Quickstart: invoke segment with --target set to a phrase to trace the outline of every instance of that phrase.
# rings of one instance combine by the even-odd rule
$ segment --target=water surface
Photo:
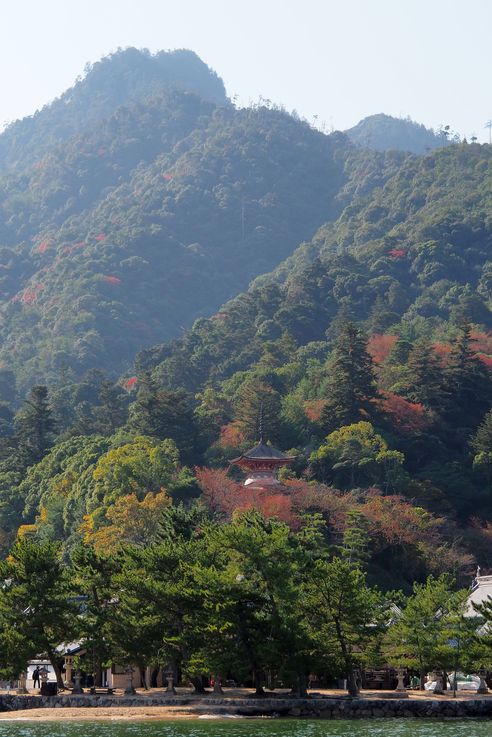
[[[252,719],[155,721],[120,721],[116,719],[109,721],[49,721],[39,722],[17,721],[0,721],[0,737],[279,737],[492,737],[492,720],[474,720],[374,719],[321,721]]]

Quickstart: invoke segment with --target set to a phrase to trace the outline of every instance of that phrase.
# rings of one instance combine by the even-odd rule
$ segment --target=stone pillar
[[[72,690],[72,694],[83,694],[83,690],[81,686],[81,672],[79,668],[77,668],[75,672],[74,679],[74,686]]]
[[[69,687],[72,685],[73,673],[73,658],[69,656],[65,656],[64,662],[65,668],[65,686]]]
[[[486,672],[484,669],[480,669],[478,673],[478,674],[480,678],[480,682],[479,687],[477,691],[478,694],[488,694],[489,690],[485,681],[485,678]]]
[[[17,694],[25,694],[29,693],[27,689],[26,682],[27,684],[27,673],[25,672],[21,672],[18,679]]]
[[[133,686],[133,669],[130,665],[126,668],[127,680],[127,685],[124,691],[125,696],[126,695],[132,695],[136,693],[135,689]]]
[[[404,681],[405,669],[402,667],[397,667],[396,671],[398,682],[395,691],[403,697],[408,697],[408,694],[404,685]]]

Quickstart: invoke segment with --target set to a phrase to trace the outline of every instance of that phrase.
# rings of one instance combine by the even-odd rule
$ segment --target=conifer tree
[[[322,417],[323,427],[329,432],[339,427],[355,423],[372,418],[376,415],[375,401],[378,395],[374,374],[372,359],[367,350],[365,337],[355,324],[349,322],[343,326],[335,344],[333,355],[328,364],[327,398],[328,402]]]
[[[125,423],[128,413],[127,405],[128,401],[123,389],[107,379],[103,379],[100,386],[98,397],[99,401],[99,405],[95,407],[93,412],[96,420],[95,429],[103,435],[111,435],[115,433],[116,429],[120,427]]]
[[[20,457],[23,464],[29,466],[41,460],[53,441],[55,425],[48,397],[48,388],[43,385],[37,385],[32,388],[24,403],[24,407],[20,410],[15,419]]]
[[[141,434],[166,439],[173,439],[180,452],[180,457],[183,463],[193,463],[196,457],[197,431],[192,410],[186,392],[182,390],[171,391],[160,388],[150,372],[142,376],[139,381],[139,389],[136,400],[131,409],[129,424],[130,428]]]
[[[243,382],[237,396],[235,416],[245,437],[251,441],[258,440],[260,433],[260,425],[261,423],[265,441],[269,440],[273,443],[280,443],[282,434],[282,425],[280,417],[281,411],[281,402],[279,393],[267,383],[259,379]]]
[[[416,342],[409,354],[404,384],[406,398],[415,403],[420,403],[433,410],[439,412],[443,410],[447,395],[444,385],[444,376],[442,364],[438,356],[429,341],[423,339]]]
[[[448,403],[446,417],[449,423],[456,427],[475,429],[492,405],[492,379],[489,371],[474,352],[470,324],[464,320],[459,326],[459,333],[454,342],[445,373],[446,388],[448,395],[453,400]]]

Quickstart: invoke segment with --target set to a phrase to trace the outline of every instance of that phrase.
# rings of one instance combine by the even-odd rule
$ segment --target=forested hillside
[[[34,164],[54,147],[112,115],[119,107],[134,103],[145,103],[149,98],[174,90],[191,92],[218,105],[226,105],[228,102],[222,80],[195,54],[190,50],[163,51],[153,55],[148,51],[129,48],[117,52],[91,65],[87,65],[84,76],[58,98],[31,116],[10,123],[0,137],[0,171],[11,170],[20,171]]]
[[[492,147],[464,143],[441,147],[422,156],[369,149],[352,144],[343,133],[326,136],[283,110],[265,107],[236,109],[213,92],[150,87],[140,97],[110,98],[97,123],[70,130],[63,142],[45,149],[24,168],[15,165],[0,178],[0,282],[2,357],[0,372],[0,547],[5,554],[16,539],[56,540],[68,560],[81,543],[103,551],[113,541],[139,546],[158,541],[166,511],[183,503],[184,527],[233,519],[235,511],[253,508],[301,531],[320,515],[325,522],[324,543],[332,552],[348,546],[382,587],[409,587],[413,581],[450,570],[465,583],[476,563],[491,568],[490,540],[492,525],[492,355],[491,276]],[[229,462],[257,440],[260,411],[266,437],[296,458],[276,492],[245,490]],[[131,56],[104,61],[104,74]],[[95,83],[91,71],[74,89]],[[210,73],[207,78],[219,96],[219,81]],[[156,60],[143,54],[143,66]]]
[[[0,138],[7,159],[32,148],[32,166],[22,169],[19,162],[0,178],[0,301],[2,358],[15,372],[21,390],[37,381],[57,382],[62,371],[78,378],[90,368],[102,368],[115,377],[130,366],[136,351],[181,334],[198,316],[212,314],[223,302],[247,287],[251,279],[275,267],[324,222],[337,216],[354,195],[369,192],[397,170],[402,154],[381,154],[355,149],[342,134],[326,136],[281,110],[262,107],[236,110],[219,93],[222,84],[194,55],[178,54],[152,56],[129,49],[99,63],[64,97],[34,116],[27,143],[9,127]],[[171,89],[165,83],[176,67],[176,82],[206,97]],[[78,107],[91,108],[92,114],[77,116]],[[56,134],[57,124],[63,125],[63,136]]]
[[[383,114],[376,114],[363,119],[355,126],[345,131],[349,138],[355,143],[363,147],[382,151],[391,150],[408,151],[417,154],[424,154],[434,149],[449,145],[451,136],[449,125],[436,132],[408,118],[398,118]]]

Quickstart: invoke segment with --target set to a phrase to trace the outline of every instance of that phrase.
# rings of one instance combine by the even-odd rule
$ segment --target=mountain
[[[436,132],[408,118],[397,118],[381,113],[364,118],[355,126],[345,131],[346,135],[357,145],[381,151],[388,150],[398,150],[411,152],[417,154],[423,154],[434,149],[449,145],[448,134],[447,130]]]
[[[262,276],[248,290],[228,303],[213,318],[199,320],[182,339],[141,353],[136,368],[153,368],[163,383],[169,386],[182,386],[194,391],[210,380],[225,379],[238,370],[246,370],[258,361],[270,341],[278,340],[286,330],[298,346],[312,346],[315,355],[330,334],[334,321],[344,314],[364,323],[370,331],[381,332],[388,330],[410,337],[437,335],[460,314],[466,314],[472,322],[487,330],[492,329],[492,296],[490,275],[492,258],[492,151],[491,146],[465,143],[436,150],[424,157],[407,157],[393,176],[370,194],[354,198],[336,222],[322,226],[309,243],[302,244],[291,257],[271,274]]]
[[[145,101],[162,93],[177,90],[193,93],[218,105],[228,104],[223,82],[193,51],[179,50],[152,54],[146,50],[128,48],[116,52],[91,65],[87,65],[84,76],[57,99],[33,115],[9,124],[0,137],[0,171],[13,170],[19,171],[35,163],[54,147],[106,119],[122,106]]]
[[[325,222],[336,218],[354,196],[364,196],[394,173],[405,156],[356,149],[342,133],[327,136],[280,110],[263,107],[235,110],[220,93],[222,85],[193,54],[155,55],[128,50],[100,62],[67,94],[33,118],[33,133],[21,147],[35,164],[21,171],[19,162],[0,177],[0,312],[1,360],[17,374],[20,388],[35,382],[57,382],[61,372],[78,377],[91,368],[101,368],[115,376],[129,368],[137,351],[180,335],[198,317],[214,313],[223,302],[246,288],[252,279],[278,265]],[[175,64],[183,72],[182,59],[201,70],[207,97],[221,99],[222,105],[191,92],[161,87]],[[78,129],[56,146],[41,131],[66,124],[65,109],[71,118],[89,99],[102,117],[77,120]],[[0,138],[7,162],[13,162],[18,148],[10,128]],[[188,77],[182,72],[176,76],[180,84]]]

